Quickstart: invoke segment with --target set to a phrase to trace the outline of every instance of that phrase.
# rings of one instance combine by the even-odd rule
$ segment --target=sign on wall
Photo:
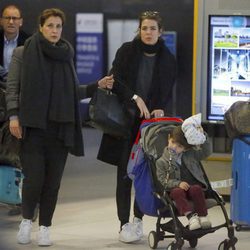
[[[96,13],[92,14],[78,13],[76,15],[76,69],[79,80],[81,84],[86,84],[90,82],[101,78],[103,74],[103,14]]]
[[[207,101],[207,120],[216,121],[224,120],[224,113],[229,109],[231,105],[237,101],[248,101],[250,97],[250,16],[230,15],[210,15],[209,18],[208,61]]]
[[[165,44],[173,55],[176,56],[177,54],[177,32],[175,31],[167,31],[162,34],[162,36],[163,40],[164,38]]]

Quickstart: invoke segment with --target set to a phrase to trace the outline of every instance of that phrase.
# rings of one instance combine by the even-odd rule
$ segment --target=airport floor
[[[119,223],[116,214],[115,196],[116,174],[116,168],[96,160],[96,155],[101,136],[101,133],[94,129],[88,128],[84,128],[85,149],[86,157],[78,157],[69,156],[61,186],[57,207],[54,215],[53,224],[51,228],[51,238],[54,244],[47,249],[56,250],[121,250],[134,249],[142,250],[150,249],[147,240],[148,234],[151,230],[155,230],[156,218],[154,217],[145,216],[143,220],[144,226],[144,236],[143,240],[135,244],[125,244],[118,241]],[[36,234],[38,230],[37,222],[33,223],[32,238],[32,243],[28,245],[20,245],[16,243],[16,235],[21,216],[7,216],[9,208],[1,203],[0,208],[0,250],[29,250],[42,249],[36,245]],[[224,227],[211,234],[208,234],[199,239],[196,249],[209,250],[216,250],[221,242],[227,238],[227,232]],[[230,176],[230,162],[219,162],[207,161],[203,163],[208,172],[209,179],[218,180]],[[249,249],[250,237],[250,231],[234,232],[238,240],[236,247],[237,250],[245,250]],[[219,207],[209,209],[209,216],[214,226],[215,224],[223,222],[223,216]],[[165,249],[172,240],[166,239],[160,242],[157,249]],[[190,249],[188,242],[184,242],[183,250]],[[227,202],[226,207],[229,214],[230,204]]]

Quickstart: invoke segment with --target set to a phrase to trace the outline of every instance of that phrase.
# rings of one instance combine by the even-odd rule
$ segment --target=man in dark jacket
[[[23,20],[22,16],[21,11],[17,6],[13,5],[9,5],[5,7],[4,7],[1,12],[0,23],[2,28],[0,31],[0,73],[1,71],[0,80],[3,86],[6,79],[9,68],[9,63],[10,63],[13,51],[17,46],[23,45],[28,36],[25,32],[21,31],[20,28],[23,24]]]

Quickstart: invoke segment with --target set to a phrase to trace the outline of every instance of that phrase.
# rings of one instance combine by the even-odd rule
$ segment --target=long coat
[[[118,50],[114,59],[111,71],[114,75],[115,80],[113,90],[116,93],[123,103],[127,103],[131,102],[133,95],[136,94],[136,85],[140,62],[143,55],[143,51],[139,44],[138,39],[134,39],[133,41],[124,43]],[[150,112],[156,109],[163,109],[166,113],[167,107],[172,96],[172,89],[175,82],[176,72],[176,62],[174,57],[161,40],[160,49],[159,49],[156,55],[155,65],[153,71],[152,82],[149,91],[149,95],[147,100],[144,100]],[[134,125],[131,129],[131,138],[127,139],[121,138],[116,138],[106,134],[104,134],[102,140],[97,159],[115,165],[126,164],[122,155],[124,151],[129,151],[135,138],[136,133],[139,127],[140,121],[139,118],[134,124]]]
[[[11,66],[11,70],[8,76],[8,81],[6,94],[7,110],[8,116],[18,116],[19,109],[20,105],[20,81],[22,73],[23,57],[24,46],[20,46],[14,50],[12,58]],[[74,147],[69,152],[75,155],[80,156],[84,154],[83,140],[82,138],[81,123],[79,109],[79,100],[84,98],[91,97],[97,88],[97,83],[91,83],[88,85],[79,85],[75,81],[76,87],[77,85],[74,102],[75,100],[76,119],[76,123],[75,127],[76,131],[74,139]],[[43,97],[41,96],[41,102]]]

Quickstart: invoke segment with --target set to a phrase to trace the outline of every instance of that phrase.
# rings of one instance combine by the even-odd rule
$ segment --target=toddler
[[[195,127],[196,133],[191,133],[189,132],[195,128],[188,123],[188,129],[181,126],[176,126],[169,135],[168,140],[168,144],[164,151],[162,156],[157,160],[156,164],[157,178],[166,190],[170,192],[170,197],[175,203],[178,211],[180,215],[185,215],[189,221],[189,230],[195,230],[200,228],[205,229],[211,227],[211,223],[208,218],[204,192],[207,188],[207,184],[204,178],[203,172],[200,166],[200,161],[206,158],[212,153],[210,140],[205,135],[201,126]],[[193,206],[190,205],[190,200],[193,204]],[[195,138],[190,138],[196,134]],[[199,146],[193,146],[199,144],[203,143]],[[184,134],[184,129],[186,133]]]

